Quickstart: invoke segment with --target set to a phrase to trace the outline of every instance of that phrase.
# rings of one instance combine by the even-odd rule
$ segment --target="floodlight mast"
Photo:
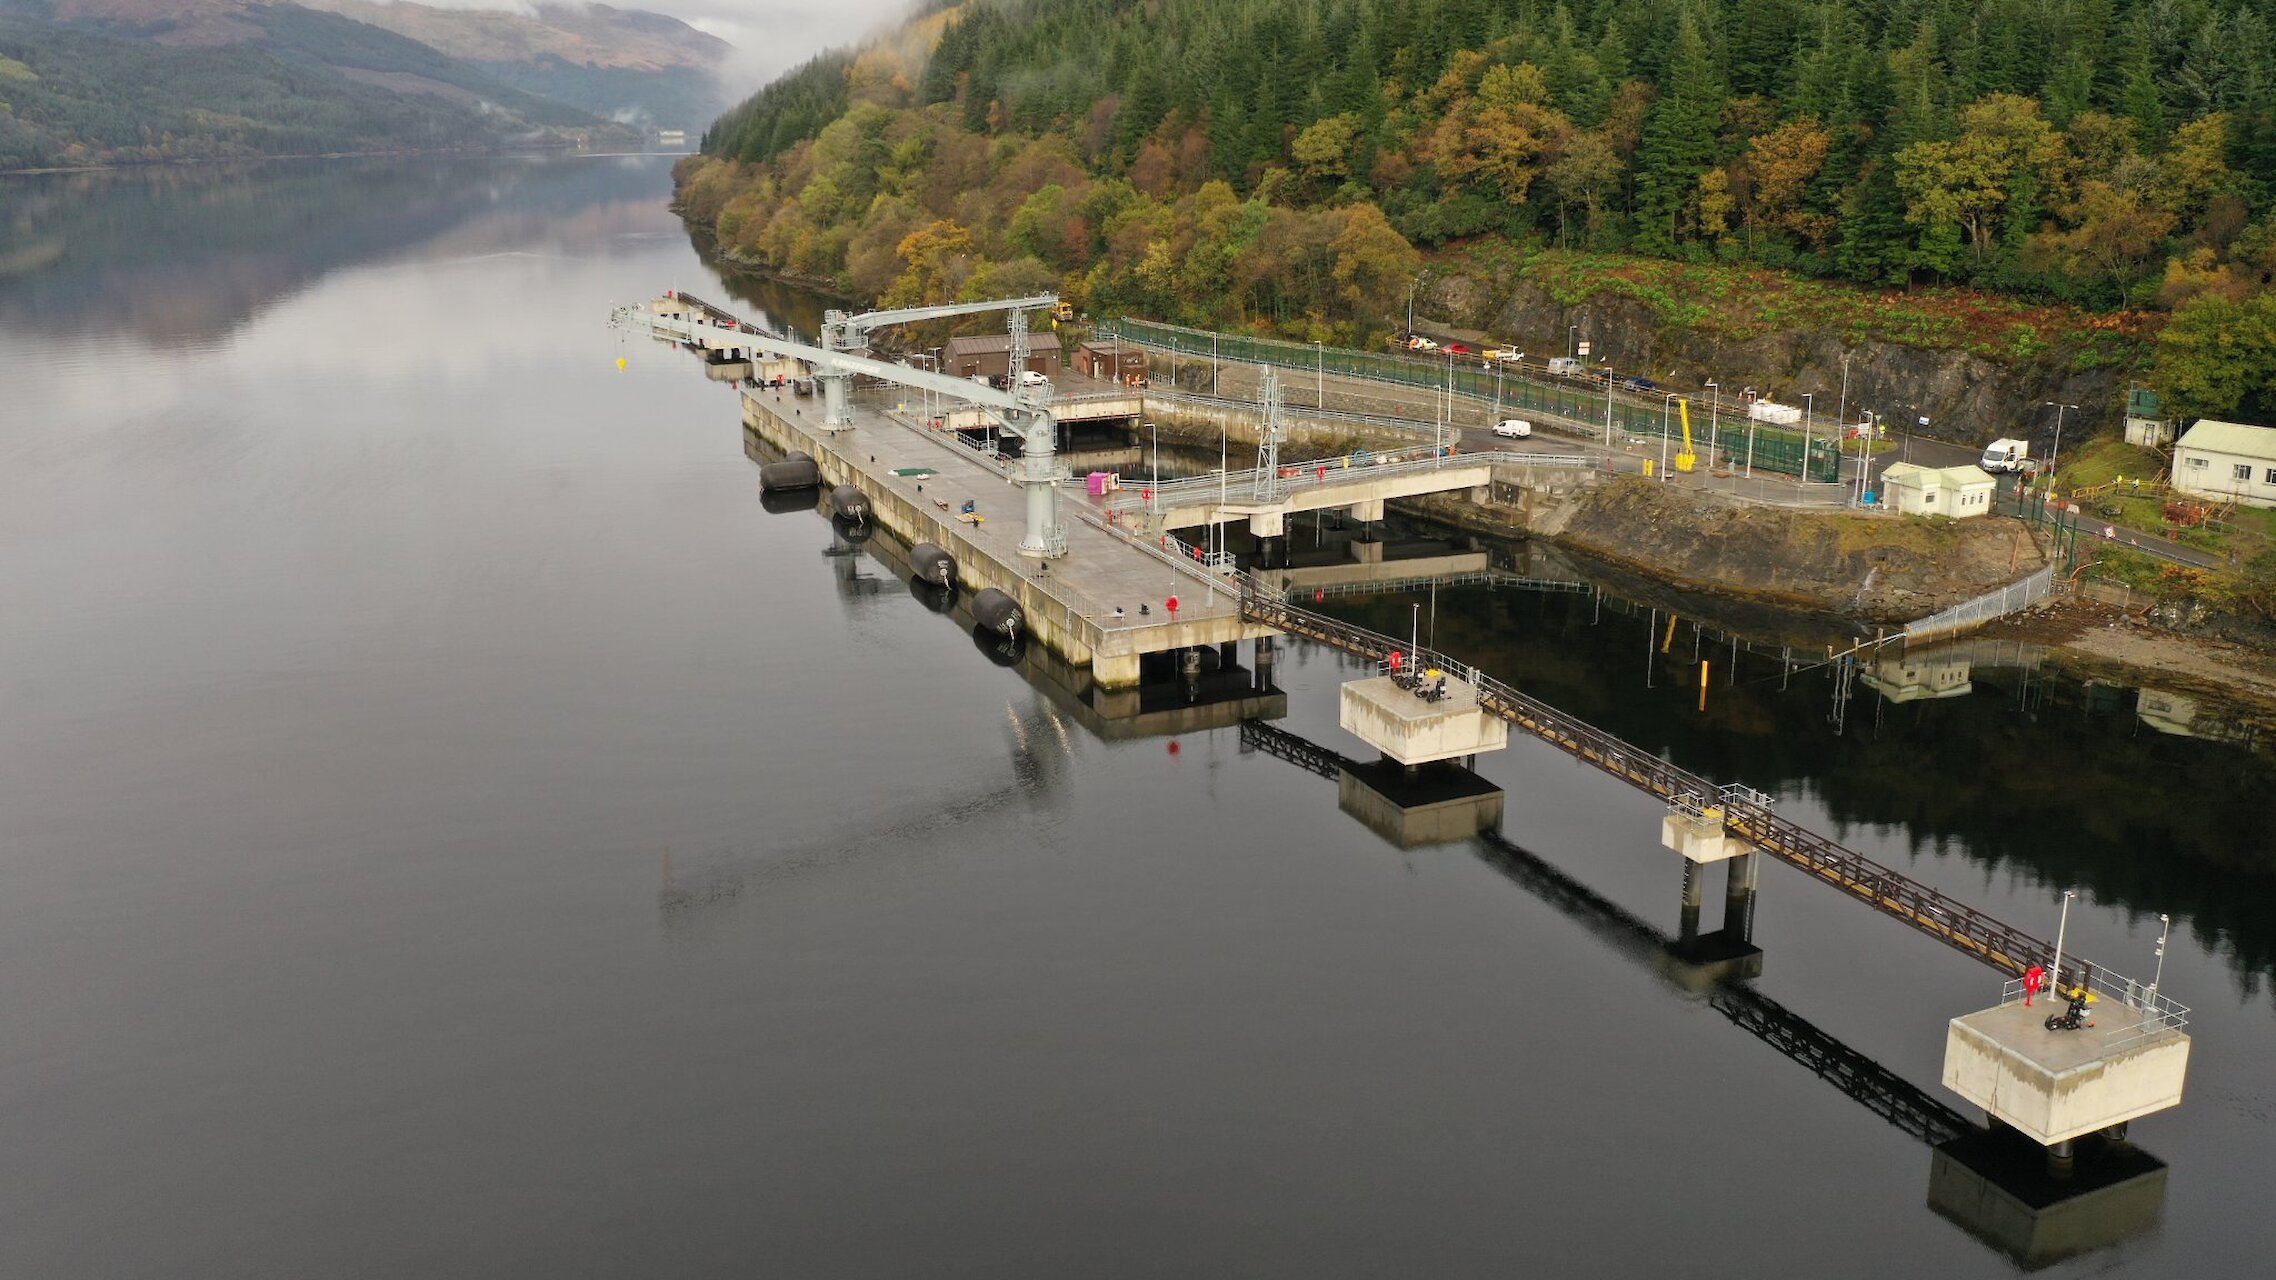
[[[1024,321],[1026,311],[1056,307],[1057,295],[1039,295],[1024,298],[903,308],[851,315],[839,310],[825,311],[822,329],[822,346],[830,350],[855,355],[866,349],[868,332],[879,327],[1011,310],[1015,326]],[[851,425],[850,376],[824,372],[817,375],[822,384],[826,421],[832,428]],[[1024,360],[1015,359],[1008,369],[1014,381],[1025,366]]]
[[[1066,535],[1056,515],[1056,490],[1064,475],[1055,459],[1056,421],[1043,399],[1016,383],[1010,390],[836,350],[810,346],[764,333],[660,314],[648,307],[617,307],[612,313],[612,325],[715,351],[756,352],[805,361],[816,367],[817,376],[834,375],[847,379],[864,374],[900,386],[926,389],[996,410],[1007,433],[1023,441],[1021,456],[1010,468],[1009,478],[1025,491],[1026,529],[1018,551],[1030,557],[1048,558],[1066,554]]]

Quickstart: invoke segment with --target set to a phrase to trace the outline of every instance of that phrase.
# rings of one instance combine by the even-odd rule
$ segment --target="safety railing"
[[[1449,657],[1425,649],[1422,660],[1450,671],[1467,671],[1480,705],[1525,731],[1667,802],[1682,796],[1721,796],[1725,830],[1846,894],[1990,966],[2016,974],[2053,956],[2053,945],[1778,815],[1762,793],[1729,789],[1562,712]],[[1240,607],[1246,619],[1328,645],[1372,661],[1409,647],[1403,642],[1348,622],[1300,609],[1243,574]],[[2081,963],[2081,972],[2099,968],[2104,982],[2129,984],[2106,969]]]
[[[1397,578],[1327,582],[1308,585],[1290,582],[1283,585],[1266,584],[1292,601],[1308,594],[1314,602],[1332,598],[1412,592],[1431,587],[1482,586],[1490,590],[1505,588],[1553,593],[1585,593],[1594,589],[1593,584],[1581,580],[1529,577],[1492,569]]]
[[[2114,1049],[2187,1028],[2190,1009],[2169,999],[2155,989],[2081,963],[2077,971],[2085,976],[2085,987],[2098,998],[2087,1005],[2085,1016],[2090,1025],[2107,1019],[2113,1023],[2106,1031],[2098,1026],[2077,1028],[2096,1030],[2105,1049]],[[2069,992],[2077,986],[2066,982],[2063,994],[2046,988],[2030,988],[2024,978],[2011,978],[2002,983],[2001,1006],[2025,1004],[2035,998],[2052,1019],[2067,1008]],[[2109,1011],[2112,1005],[2126,1012],[2114,1017]]]
[[[1222,496],[1225,501],[1274,501],[1300,491],[1458,468],[1506,465],[1585,470],[1601,464],[1586,455],[1492,451],[1457,453],[1434,450],[1418,457],[1402,453],[1361,453],[1284,465],[1276,472],[1253,468],[1213,475],[1165,481],[1134,491],[1126,485],[1118,491],[1117,505],[1138,505],[1150,502],[1153,507],[1207,503]]]
[[[2050,564],[2018,581],[1909,624],[1904,629],[1904,638],[1909,642],[1950,635],[1965,631],[2028,607],[2055,592],[2055,566]]]

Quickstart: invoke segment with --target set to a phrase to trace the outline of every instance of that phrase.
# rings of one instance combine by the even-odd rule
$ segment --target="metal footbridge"
[[[1720,807],[1728,833],[1766,851],[1844,894],[2012,977],[2051,961],[2056,945],[1999,920],[1775,813],[1768,797],[1744,787],[1722,785],[1625,742],[1446,655],[1412,650],[1409,662],[1457,673],[1476,689],[1479,706],[1521,730],[1672,805]],[[1411,649],[1407,642],[1301,608],[1243,574],[1239,587],[1242,618],[1374,661]],[[2146,1006],[2177,1017],[2187,1012],[2158,993],[2100,966],[2066,955],[2064,969],[2124,1004]]]

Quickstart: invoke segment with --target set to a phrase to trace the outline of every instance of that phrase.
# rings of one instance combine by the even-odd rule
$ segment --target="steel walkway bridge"
[[[2012,977],[2051,961],[2055,945],[2001,921],[1773,812],[1769,798],[1745,788],[1723,786],[1623,741],[1444,654],[1424,650],[1413,653],[1408,661],[1459,673],[1476,688],[1480,706],[1527,733],[1666,802],[1721,806],[1729,833],[1768,852],[1840,892]],[[1301,608],[1242,574],[1239,605],[1244,619],[1375,661],[1410,648],[1407,642]],[[2145,987],[2066,952],[2065,968],[2114,998],[2131,1005],[2144,998]],[[2168,1003],[2161,993],[2148,993],[2162,1010]]]

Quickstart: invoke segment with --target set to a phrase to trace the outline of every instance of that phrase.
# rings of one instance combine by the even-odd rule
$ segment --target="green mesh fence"
[[[1386,383],[1451,391],[1490,404],[1497,398],[1506,411],[1523,410],[1589,424],[1605,424],[1609,431],[1628,437],[1681,437],[1673,405],[1643,403],[1614,393],[1607,418],[1607,392],[1600,384],[1492,370],[1440,358],[1347,350],[1121,318],[1102,323],[1099,334],[1204,359],[1270,366],[1293,372],[1338,374]],[[1839,479],[1839,454],[1829,439],[1742,420],[1721,428],[1693,422],[1694,445],[1704,464],[1790,475],[1802,473],[1806,456],[1809,480],[1830,483]]]

